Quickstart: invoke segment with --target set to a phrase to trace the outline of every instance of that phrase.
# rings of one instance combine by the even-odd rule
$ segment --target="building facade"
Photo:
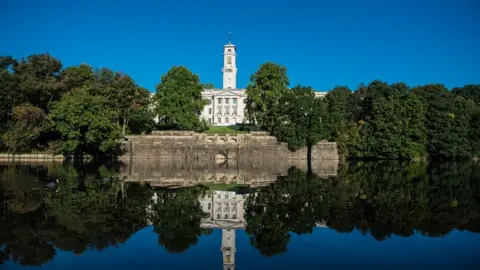
[[[203,98],[208,102],[201,114],[201,117],[211,124],[216,125],[222,125],[226,126],[244,122],[245,120],[244,109],[245,111],[246,98],[245,89],[237,89],[236,79],[237,81],[237,61],[236,46],[230,42],[223,46],[223,66],[222,70],[223,76],[223,87],[220,89],[204,89],[202,95]]]
[[[237,79],[237,51],[236,46],[229,41],[229,43],[223,46],[223,66],[222,70],[223,76],[223,87],[220,89],[203,89],[202,96],[208,103],[204,108],[201,114],[201,118],[205,119],[209,124],[221,126],[225,126],[234,125],[240,123],[244,123],[249,122],[245,118],[246,93],[244,88],[238,88],[236,83]],[[326,92],[321,92],[315,91],[315,97],[322,97],[326,95]]]

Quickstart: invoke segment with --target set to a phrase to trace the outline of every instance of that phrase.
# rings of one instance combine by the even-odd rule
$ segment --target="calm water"
[[[468,163],[427,164],[371,163],[340,165],[334,162],[313,163],[313,174],[307,174],[306,164],[281,162],[269,163],[230,162],[217,164],[207,162],[185,163],[178,161],[136,161],[128,163],[104,165],[94,164],[77,165],[57,163],[0,163],[0,269],[18,269],[28,267],[43,269],[132,269],[232,269],[341,269],[345,268],[372,269],[480,269],[480,164]]]

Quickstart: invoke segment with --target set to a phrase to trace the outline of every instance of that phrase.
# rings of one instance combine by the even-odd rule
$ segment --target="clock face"
[[[231,64],[232,62],[231,56],[228,56],[227,59],[227,64]]]

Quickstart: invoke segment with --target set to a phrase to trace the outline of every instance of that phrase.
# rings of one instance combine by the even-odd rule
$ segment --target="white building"
[[[246,101],[245,89],[237,89],[236,81],[237,77],[236,56],[236,46],[230,42],[224,46],[223,50],[224,60],[224,67],[222,68],[223,78],[223,89],[204,89],[202,95],[208,102],[200,116],[208,122],[215,125],[224,125],[226,126],[244,122],[244,112]]]

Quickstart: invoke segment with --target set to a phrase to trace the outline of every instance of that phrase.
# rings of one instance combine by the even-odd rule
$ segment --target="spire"
[[[228,35],[229,43],[230,44],[231,44],[232,36],[231,37],[231,32],[229,32],[229,37]]]

